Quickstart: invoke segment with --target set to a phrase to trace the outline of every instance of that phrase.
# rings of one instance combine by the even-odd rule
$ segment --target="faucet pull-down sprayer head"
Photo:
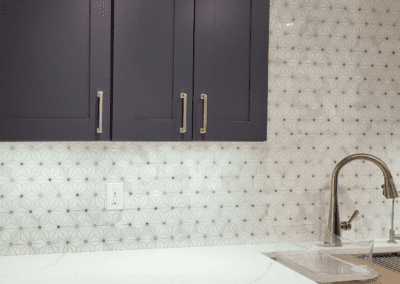
[[[393,179],[391,176],[385,179],[385,183],[382,186],[383,190],[383,194],[387,200],[388,199],[398,198],[399,196],[397,192],[396,188],[393,181]]]

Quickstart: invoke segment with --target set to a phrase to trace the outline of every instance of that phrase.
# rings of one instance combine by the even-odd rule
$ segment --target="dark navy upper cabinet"
[[[194,79],[193,140],[262,141],[266,140],[267,117],[268,71],[268,48],[269,0],[201,0],[196,2],[195,17]],[[201,94],[207,95],[207,107],[206,131],[203,135],[200,130],[204,124],[205,100],[201,98]]]
[[[112,109],[112,140],[148,140],[152,141],[207,140],[266,141],[268,74],[268,36],[269,0],[145,0],[119,0],[114,2],[113,84]],[[187,93],[186,133],[179,132],[184,124],[184,101],[180,93]]]
[[[43,0],[13,0],[4,1],[0,26],[0,141],[15,141],[106,140],[110,139],[109,103],[110,99],[111,25],[111,1],[71,0],[65,1]],[[99,126],[99,104],[98,91],[103,91],[102,133],[96,133]]]
[[[266,141],[268,79],[268,38],[269,0],[71,0],[65,1],[43,0],[12,0],[3,3],[0,32],[0,141],[91,141],[102,140],[143,141],[186,141],[197,140]],[[103,92],[103,100],[98,99],[98,92]],[[102,133],[96,130],[101,127]]]
[[[113,80],[112,109],[112,140],[172,141],[192,139],[192,124],[193,52],[193,26],[194,0],[119,0],[114,2]],[[186,94],[187,103],[186,132],[181,133],[179,128],[183,128],[183,108],[185,99],[181,98],[181,93]]]

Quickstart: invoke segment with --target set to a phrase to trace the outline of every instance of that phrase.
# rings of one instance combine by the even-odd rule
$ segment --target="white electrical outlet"
[[[112,191],[112,205],[116,205],[120,204],[118,202],[118,188],[113,186]]]
[[[123,209],[123,183],[108,183],[107,186],[107,210],[116,210]]]

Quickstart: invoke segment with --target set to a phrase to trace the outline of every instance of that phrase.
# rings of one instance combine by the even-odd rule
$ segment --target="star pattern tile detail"
[[[262,142],[21,142],[0,142],[0,256],[68,252],[72,253],[101,251],[265,243],[277,240],[273,225],[293,225],[326,223],[328,218],[331,175],[334,167],[342,158],[355,153],[367,153],[377,156],[388,165],[396,185],[400,190],[400,24],[399,20],[400,2],[389,0],[270,0],[268,96],[268,141]],[[338,189],[341,219],[348,219],[355,209],[360,211],[354,222],[354,230],[342,232],[348,238],[388,238],[391,216],[391,200],[384,199],[380,187],[384,179],[376,165],[361,161],[354,161],[341,169]],[[120,181],[124,189],[124,211],[106,211],[106,184]],[[400,233],[400,203],[395,201],[395,231]]]

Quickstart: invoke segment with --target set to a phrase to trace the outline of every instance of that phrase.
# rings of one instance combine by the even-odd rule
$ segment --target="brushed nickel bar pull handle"
[[[184,99],[183,116],[183,127],[180,128],[180,133],[184,133],[186,132],[187,116],[187,95],[186,93],[182,93],[181,92],[180,97]]]
[[[98,90],[97,95],[100,98],[99,103],[99,127],[97,129],[97,133],[102,133],[102,120],[103,104],[103,92]]]
[[[203,128],[200,128],[200,132],[201,134],[205,134],[207,131],[207,95],[205,94],[201,94],[201,99],[205,100],[204,101],[204,105],[203,120]]]

